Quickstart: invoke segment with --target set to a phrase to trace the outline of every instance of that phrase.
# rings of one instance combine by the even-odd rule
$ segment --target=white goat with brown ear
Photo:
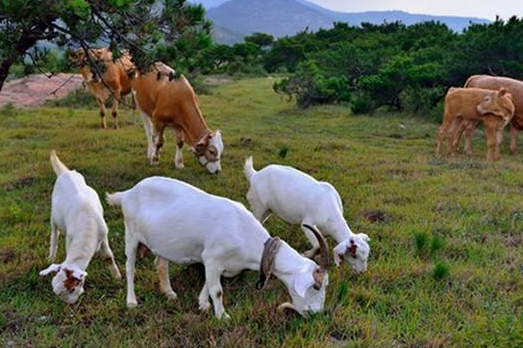
[[[127,307],[138,306],[134,290],[134,280],[136,253],[142,244],[159,257],[158,265],[161,289],[170,298],[177,297],[171,288],[166,261],[182,264],[204,263],[205,269],[205,283],[199,296],[199,309],[208,310],[210,306],[209,297],[213,300],[215,315],[219,318],[228,317],[223,306],[223,292],[220,280],[221,276],[233,277],[245,269],[261,270],[261,278],[258,287],[262,288],[272,273],[287,286],[293,304],[286,303],[281,306],[291,308],[303,315],[308,313],[321,311],[324,306],[326,287],[328,283],[328,247],[322,235],[313,227],[308,227],[318,240],[321,257],[319,266],[313,261],[300,255],[286,243],[278,238],[273,238],[243,205],[225,198],[211,195],[181,181],[160,177],[153,177],[144,180],[128,191],[110,194],[106,197],[110,205],[122,206],[125,222],[128,291],[127,296]]]
[[[365,234],[353,234],[343,216],[343,208],[340,196],[331,184],[324,182],[319,182],[309,175],[288,166],[272,165],[266,167],[258,172],[254,170],[252,156],[246,160],[244,169],[245,175],[250,184],[247,197],[254,215],[261,222],[267,218],[270,210],[290,224],[299,224],[314,248],[304,253],[308,257],[313,257],[319,251],[319,244],[306,225],[317,226],[322,233],[332,236],[339,244],[334,248],[334,262],[339,266],[342,260],[346,259],[356,273],[362,273],[366,271],[368,258],[370,251],[368,243],[371,239]]]
[[[118,280],[121,276],[108,243],[108,229],[103,217],[103,209],[97,193],[87,185],[83,176],[77,172],[68,169],[59,159],[53,150],[50,157],[52,166],[57,176],[52,195],[51,226],[50,248],[48,260],[51,262],[55,261],[58,245],[59,232],[64,233],[66,238],[66,260],[60,264],[53,264],[39,273],[42,277],[52,273],[56,273],[52,281],[53,292],[66,302],[75,303],[84,291],[83,286],[87,275],[85,271],[90,261],[96,252],[100,250],[102,257],[110,262],[111,272]]]

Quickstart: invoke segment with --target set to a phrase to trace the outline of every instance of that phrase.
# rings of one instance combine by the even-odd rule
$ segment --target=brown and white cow
[[[486,128],[487,138],[487,160],[492,161],[499,159],[499,147],[502,141],[504,127],[511,121],[514,115],[515,109],[511,96],[507,89],[503,88],[498,91],[472,88],[451,88],[448,92],[445,98],[445,108],[443,118],[443,122],[439,130],[439,136],[436,151],[436,155],[440,154],[442,142],[446,137],[448,144],[448,149],[449,155],[453,156],[459,140],[457,133],[459,131],[463,121],[480,122],[484,122]]]
[[[175,132],[177,149],[174,161],[176,168],[180,169],[184,167],[183,163],[182,148],[184,143],[188,144],[202,166],[212,173],[217,173],[221,171],[221,156],[224,148],[221,131],[212,131],[207,125],[198,105],[195,92],[186,78],[182,76],[179,78],[171,79],[168,74],[174,74],[174,70],[163,63],[156,63],[151,72],[144,74],[135,74],[132,80],[132,87],[138,109],[142,117],[148,144],[148,156],[153,166],[159,163],[160,152],[164,142],[164,131],[166,127],[173,128]]]
[[[108,98],[113,97],[112,110],[112,115],[114,119],[114,129],[119,128],[118,123],[118,109],[121,98],[131,93],[131,85],[128,71],[133,70],[134,66],[128,55],[124,55],[113,62],[111,51],[107,48],[101,48],[99,49],[89,49],[89,57],[86,57],[84,50],[79,50],[70,54],[70,59],[76,61],[80,66],[80,72],[88,89],[95,97],[100,109],[101,123],[101,128],[107,128],[105,103]],[[92,71],[88,64],[89,59],[93,62],[101,62],[106,66],[101,79],[96,73]],[[133,119],[134,117],[134,106],[133,108]]]
[[[523,81],[521,81],[506,77],[499,77],[487,75],[472,75],[467,81],[464,88],[480,88],[492,90],[498,90],[501,88],[507,88],[512,96],[515,107],[515,113],[511,123],[510,131],[511,139],[510,149],[513,154],[517,153],[517,141],[519,132],[523,129]],[[466,121],[461,126],[457,134],[456,133],[458,143],[463,131],[465,131],[465,152],[470,155],[471,151],[471,138],[473,132],[477,126],[477,122],[470,122]]]

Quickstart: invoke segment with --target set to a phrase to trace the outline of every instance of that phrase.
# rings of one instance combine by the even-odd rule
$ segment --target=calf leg
[[[501,145],[503,141],[503,136],[504,128],[500,128],[502,129],[498,129],[496,139],[496,145],[495,156],[495,160],[499,160],[500,158],[500,151]]]
[[[51,222],[51,223],[50,245],[48,259],[49,262],[53,262],[56,258],[58,243],[59,232],[56,226],[52,220]]]
[[[138,246],[138,242],[129,236],[128,227],[126,223],[126,252],[127,260],[126,265],[127,287],[127,300],[126,300],[128,308],[133,308],[137,306],[137,302],[134,289],[134,280],[135,270],[136,254]]]
[[[109,263],[112,276],[116,279],[121,279],[121,274],[115,261],[113,252],[112,251],[109,245],[108,237],[106,235],[105,237],[101,244],[100,252],[102,257]]]
[[[471,155],[472,154],[471,145],[471,141],[473,133],[477,126],[477,122],[468,122],[468,124],[465,130],[465,145],[464,150],[467,155]]]
[[[497,132],[496,128],[492,127],[493,126],[486,125],[487,129],[486,128],[487,142],[487,161],[495,161],[495,156],[497,140]]]
[[[308,258],[312,258],[319,252],[320,246],[318,241],[314,234],[308,229],[304,227],[304,224],[310,225],[314,225],[313,224],[306,222],[302,222],[301,226],[300,227],[305,234],[307,238],[310,242],[312,244],[312,248],[304,253],[304,256]]]
[[[511,141],[510,150],[512,154],[517,154],[518,152],[517,142],[518,140],[519,131],[511,122],[510,131]]]
[[[96,99],[99,106],[101,119],[101,128],[106,129],[107,127],[106,118],[105,114],[106,114],[105,104],[103,99],[99,98]]]
[[[168,260],[162,258],[158,256],[155,261],[156,266],[159,279],[160,291],[169,299],[176,299],[177,295],[172,289],[169,277],[169,269]]]

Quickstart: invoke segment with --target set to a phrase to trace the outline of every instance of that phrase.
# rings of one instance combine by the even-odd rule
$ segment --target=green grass
[[[223,131],[226,148],[222,174],[214,177],[201,168],[191,154],[185,151],[185,170],[173,169],[174,144],[169,132],[159,168],[150,166],[146,158],[146,143],[141,126],[124,125],[119,131],[99,129],[98,109],[50,108],[22,111],[9,109],[0,118],[0,345],[39,346],[263,346],[435,346],[523,346],[523,212],[523,156],[510,156],[505,145],[500,163],[487,164],[484,133],[474,139],[472,159],[460,154],[453,160],[435,158],[433,153],[438,125],[403,115],[351,116],[346,106],[323,106],[301,111],[272,92],[270,78],[237,81],[212,88],[211,94],[199,97],[208,124]],[[99,192],[128,189],[146,176],[163,175],[184,180],[211,193],[246,202],[247,184],[242,172],[244,158],[253,154],[256,169],[271,163],[289,164],[335,185],[344,201],[345,215],[353,231],[367,233],[372,239],[368,273],[353,277],[348,266],[331,270],[325,312],[308,319],[283,315],[276,307],[289,298],[282,283],[273,279],[263,292],[255,290],[257,272],[247,272],[223,283],[226,309],[233,319],[221,322],[197,309],[197,297],[204,281],[201,267],[171,267],[171,281],[180,298],[169,302],[158,292],[152,257],[138,262],[136,284],[139,307],[129,311],[125,305],[125,281],[113,281],[105,264],[96,257],[89,267],[85,293],[76,305],[65,305],[51,291],[50,278],[40,278],[37,272],[47,266],[50,196],[55,177],[47,158],[54,148],[65,163],[83,174],[89,184]],[[104,203],[112,247],[122,271],[125,263],[122,214]],[[269,233],[283,237],[301,252],[310,248],[300,229],[273,217],[268,222]],[[370,222],[362,216],[370,210],[382,211],[386,217],[383,222]],[[63,238],[60,242],[59,260],[63,260]],[[241,142],[247,136],[252,142]]]

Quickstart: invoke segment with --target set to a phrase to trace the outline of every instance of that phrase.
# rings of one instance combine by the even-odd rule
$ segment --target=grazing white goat
[[[102,257],[110,262],[110,268],[113,275],[118,280],[121,276],[108,243],[108,229],[103,217],[103,209],[97,193],[87,185],[83,176],[77,172],[68,169],[59,159],[53,150],[50,156],[52,166],[57,176],[52,195],[51,224],[50,249],[48,259],[51,263],[55,260],[57,251],[59,232],[65,233],[66,242],[66,260],[60,264],[53,264],[39,273],[43,277],[51,273],[57,272],[52,281],[53,292],[67,303],[74,303],[84,291],[83,286],[87,275],[85,271],[90,261],[96,252],[100,250]]]
[[[312,177],[291,167],[278,165],[270,165],[259,171],[254,170],[252,156],[246,160],[244,168],[245,175],[250,184],[247,197],[254,215],[260,222],[269,217],[269,210],[275,213],[288,223],[299,224],[312,245],[312,249],[304,253],[308,257],[314,257],[320,249],[316,239],[304,225],[316,226],[323,234],[332,236],[339,244],[334,248],[334,262],[339,266],[342,260],[346,259],[356,273],[362,273],[366,271],[368,258],[370,251],[368,243],[371,239],[365,234],[353,234],[343,216],[343,206],[339,194],[331,184],[324,182],[319,182]]]
[[[292,309],[305,316],[309,312],[317,312],[323,310],[328,276],[328,248],[324,239],[318,231],[311,227],[313,233],[317,236],[321,254],[320,265],[300,255],[286,243],[277,238],[273,238],[243,205],[225,198],[211,195],[188,184],[177,180],[161,177],[152,177],[143,180],[130,190],[106,195],[110,205],[122,206],[125,222],[128,291],[127,296],[127,306],[131,308],[137,306],[134,288],[135,263],[137,251],[142,244],[159,257],[159,273],[161,290],[170,297],[176,297],[170,286],[166,260],[179,264],[203,263],[205,267],[205,283],[199,297],[199,309],[206,310],[210,309],[209,295],[213,301],[216,318],[228,317],[223,305],[220,276],[233,277],[245,269],[262,270],[259,285],[263,286],[272,273],[284,283],[292,299],[293,304],[285,303],[280,307]]]

